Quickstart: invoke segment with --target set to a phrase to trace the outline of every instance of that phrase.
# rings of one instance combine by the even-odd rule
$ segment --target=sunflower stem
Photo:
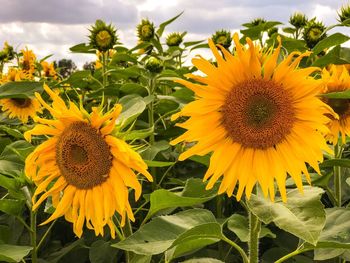
[[[101,103],[102,107],[104,107],[107,101],[105,99],[105,91],[107,84],[106,66],[106,55],[105,53],[107,52],[102,52],[102,79],[103,83],[102,81],[103,87],[102,97],[102,101]]]
[[[257,216],[253,214],[253,213],[250,209],[249,212],[249,244],[248,242],[249,248],[249,263],[258,263],[259,261],[259,236],[261,228],[261,223]],[[255,194],[257,194],[257,189],[255,189]]]
[[[277,263],[281,263],[293,257],[294,256],[298,255],[304,252],[315,249],[313,248],[305,248],[303,249],[297,249],[294,251],[282,257],[276,261],[274,262]]]
[[[148,110],[148,114],[149,126],[150,128],[154,127],[155,122],[154,117],[154,102],[153,100],[149,103]],[[157,188],[157,183],[156,168],[152,166],[150,170],[152,177],[153,175],[152,190],[156,190]],[[154,94],[155,88],[155,83],[153,75],[149,80],[149,95],[156,95]],[[154,133],[152,133],[149,138],[149,143],[151,148],[153,146],[155,141],[155,137]]]
[[[126,238],[132,235],[133,233],[130,221],[130,220],[127,216],[124,228],[124,234],[125,238]],[[130,262],[131,257],[132,253],[133,252],[126,251],[126,263]]]
[[[32,263],[36,263],[38,262],[37,253],[37,239],[36,234],[37,236],[36,229],[36,211],[30,210],[30,222],[32,232],[31,230],[30,234],[31,246],[33,247],[31,253],[31,261]]]
[[[341,197],[342,199],[341,186],[342,182],[341,181],[341,167],[339,166],[334,166],[334,187],[335,195],[337,202],[337,206],[341,207],[342,203]],[[339,143],[337,143],[334,148],[334,157],[337,158],[341,158],[341,151]]]

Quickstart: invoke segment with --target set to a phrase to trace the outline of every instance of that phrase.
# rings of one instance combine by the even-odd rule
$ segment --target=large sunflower
[[[275,178],[282,198],[286,202],[286,193],[285,182],[287,173],[293,178],[298,188],[302,191],[302,172],[310,183],[310,177],[305,163],[309,163],[319,174],[318,162],[323,160],[322,150],[330,151],[321,132],[328,132],[326,124],[329,119],[324,114],[334,114],[328,106],[316,97],[321,88],[320,81],[308,76],[318,69],[314,67],[302,69],[297,68],[302,58],[310,54],[294,52],[279,64],[277,62],[281,47],[280,38],[278,47],[274,51],[264,52],[247,37],[248,48],[241,45],[237,33],[234,37],[236,49],[234,56],[223,47],[219,46],[224,58],[220,54],[213,42],[209,39],[209,45],[217,61],[217,67],[201,57],[192,59],[193,64],[207,76],[200,76],[189,74],[188,77],[201,83],[197,84],[184,80],[177,80],[196,93],[196,100],[188,104],[177,114],[172,117],[173,121],[180,116],[189,116],[189,120],[177,125],[187,130],[184,134],[172,141],[172,145],[184,141],[197,143],[179,156],[179,160],[183,160],[193,155],[203,155],[212,152],[209,167],[204,177],[204,181],[210,178],[206,189],[212,188],[215,182],[222,177],[219,193],[227,192],[230,197],[235,189],[237,181],[239,185],[236,197],[239,201],[244,193],[250,197],[254,185],[258,182],[265,196],[269,196],[273,200],[275,195],[274,184]]]
[[[29,117],[34,118],[37,114],[42,112],[41,110],[41,106],[38,100],[34,98],[8,98],[6,99],[1,99],[0,102],[0,106],[3,112],[10,118],[16,118],[20,119],[23,123],[27,123],[29,118]]]
[[[346,135],[350,135],[350,99],[330,99],[325,98],[324,101],[339,115],[339,119],[332,118],[328,125],[329,125],[330,132],[325,137],[334,144],[337,144],[340,132],[343,144],[345,141]],[[333,65],[328,69],[324,69],[322,73],[322,80],[324,80],[325,84],[324,90],[321,92],[325,94],[335,92],[340,92],[350,90],[350,78],[349,73],[346,67],[342,65]]]
[[[80,237],[83,231],[83,226],[85,222],[87,227],[94,230],[96,235],[104,233],[104,226],[108,225],[113,239],[115,235],[115,228],[112,217],[116,211],[121,215],[121,224],[124,224],[126,215],[134,221],[133,213],[128,200],[128,187],[135,189],[135,200],[141,196],[141,186],[133,170],[145,175],[150,182],[153,178],[147,171],[147,166],[138,154],[125,142],[110,135],[115,126],[115,122],[121,110],[121,105],[117,104],[113,110],[104,115],[98,108],[93,108],[92,113],[88,114],[84,109],[79,110],[75,104],[70,103],[68,108],[60,97],[46,86],[44,86],[45,91],[49,94],[53,101],[52,106],[49,105],[36,93],[37,100],[52,114],[53,119],[36,118],[38,124],[31,130],[25,133],[25,138],[31,142],[31,135],[46,135],[51,137],[35,149],[26,159],[25,168],[26,175],[30,177],[38,187],[33,196],[33,210],[37,209],[44,200],[51,196],[53,206],[56,208],[54,212],[43,224],[47,223],[61,216],[65,216],[66,220],[73,223],[73,232]]]
[[[26,75],[27,79],[32,79],[35,71],[35,63],[36,57],[33,51],[32,50],[28,50],[28,48],[24,49],[26,50],[21,50],[22,52],[21,66],[22,70]]]

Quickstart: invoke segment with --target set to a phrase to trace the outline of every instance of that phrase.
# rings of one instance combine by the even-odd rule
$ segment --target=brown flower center
[[[11,98],[11,100],[17,107],[22,108],[26,108],[31,105],[31,99],[23,98]]]
[[[271,80],[257,79],[251,79],[243,82],[235,86],[228,94],[225,102],[221,110],[222,116],[222,123],[226,130],[229,137],[234,141],[240,143],[243,147],[261,149],[272,147],[284,140],[287,135],[291,132],[295,118],[294,110],[291,99],[291,94],[280,85]]]
[[[80,189],[89,189],[101,184],[107,179],[112,165],[112,156],[108,145],[100,134],[95,129],[85,122],[74,122],[63,131],[58,140],[56,148],[56,161],[61,173],[69,184],[73,185]]]
[[[326,99],[325,102],[341,117],[345,115],[350,112],[350,99]]]

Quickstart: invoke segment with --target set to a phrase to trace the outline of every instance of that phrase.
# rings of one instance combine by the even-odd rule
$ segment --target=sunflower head
[[[33,210],[37,209],[43,201],[50,197],[55,211],[43,224],[47,223],[59,217],[64,216],[66,220],[73,223],[73,231],[78,237],[82,236],[84,225],[95,231],[96,235],[104,235],[104,225],[109,227],[112,238],[115,238],[115,227],[113,218],[116,212],[120,215],[123,226],[127,215],[133,222],[134,216],[128,199],[129,187],[135,189],[135,200],[140,197],[142,189],[135,173],[141,173],[152,182],[152,177],[147,171],[147,166],[138,153],[124,141],[112,135],[116,121],[121,111],[121,105],[117,104],[114,108],[103,115],[101,108],[93,108],[91,113],[79,108],[71,101],[68,106],[59,96],[48,87],[44,86],[45,91],[49,94],[53,102],[50,106],[40,95],[36,94],[37,99],[52,115],[52,119],[35,118],[37,125],[31,130],[24,134],[25,139],[31,141],[32,135],[45,135],[48,139],[36,148],[27,158],[25,164],[25,173],[38,186],[33,196]]]
[[[326,125],[329,121],[328,115],[336,116],[333,110],[320,100],[318,96],[322,86],[322,81],[314,79],[310,74],[320,69],[313,67],[299,70],[298,66],[303,57],[308,56],[310,52],[303,53],[293,52],[280,62],[281,38],[277,37],[279,44],[275,50],[264,50],[259,46],[254,45],[251,39],[246,38],[247,46],[242,46],[236,33],[234,39],[236,52],[232,54],[220,45],[222,56],[211,39],[209,45],[218,63],[213,64],[201,57],[192,59],[192,63],[204,74],[197,75],[191,74],[185,75],[193,80],[175,80],[193,91],[196,99],[187,105],[178,113],[172,116],[172,121],[182,115],[189,118],[178,126],[187,130],[184,134],[172,141],[172,145],[182,142],[190,146],[179,156],[179,160],[183,160],[193,155],[204,155],[211,153],[209,168],[204,176],[204,180],[209,180],[207,189],[211,188],[222,177],[219,193],[226,192],[230,197],[238,183],[237,200],[241,199],[244,192],[248,199],[255,185],[259,184],[265,196],[269,195],[273,201],[275,194],[275,180],[279,189],[282,200],[286,201],[286,176],[291,175],[300,191],[304,188],[300,175],[304,174],[310,183],[310,179],[307,164],[320,174],[318,163],[323,161],[323,150],[331,152],[323,136],[328,130]]]
[[[295,28],[300,29],[298,28],[302,28],[307,25],[308,20],[305,14],[298,12],[296,12],[290,16],[289,23],[295,27]]]
[[[34,118],[38,115],[37,114],[42,112],[40,103],[34,98],[9,98],[5,99],[1,99],[0,101],[0,105],[1,109],[9,118],[14,119],[18,119],[23,123],[27,123],[29,119],[30,118]]]
[[[40,63],[42,67],[42,73],[44,77],[49,78],[53,78],[57,77],[57,73],[54,66],[54,63],[48,63],[47,61],[43,61]]]
[[[324,102],[330,106],[339,117],[337,118],[332,117],[330,122],[328,123],[329,129],[329,133],[327,133],[326,138],[335,145],[338,141],[339,133],[341,136],[343,145],[345,142],[346,136],[350,136],[350,100],[348,99],[328,98],[324,97]],[[350,77],[349,73],[347,69],[344,65],[332,65],[327,69],[322,70],[322,80],[324,83],[324,88],[322,92],[324,94],[335,92],[340,92],[350,90]]]
[[[246,24],[244,24],[248,27],[253,27],[261,25],[266,23],[267,21],[263,18],[257,18],[255,19],[254,19],[250,22]]]
[[[100,20],[96,20],[95,24],[93,25],[91,29],[89,29],[90,33],[89,40],[90,38],[90,45],[97,50],[101,52],[103,52],[108,51],[108,50],[113,48],[113,47],[116,43],[118,39],[116,32],[116,29],[110,24],[111,25],[106,25],[105,21]]]
[[[160,73],[163,69],[163,65],[162,61],[157,58],[152,56],[153,57],[148,58],[145,63],[145,68],[151,72],[152,73]]]
[[[339,22],[343,22],[349,19],[350,19],[350,5],[346,5],[342,6],[340,10],[338,12],[338,20]],[[349,22],[346,24],[350,24],[350,20]]]
[[[26,73],[28,78],[31,78],[35,71],[35,66],[36,56],[33,51],[27,48],[23,50],[21,50],[22,54],[22,57],[20,61],[20,64],[22,71]]]
[[[316,18],[313,18],[313,19],[307,22],[304,28],[303,37],[307,45],[311,50],[316,44],[327,36],[325,32],[326,27],[324,25],[321,21],[316,21]]]
[[[227,49],[231,46],[232,40],[231,34],[230,31],[224,30],[218,30],[213,34],[211,38],[213,42],[217,45],[220,45]]]
[[[142,19],[141,23],[137,25],[137,34],[140,41],[150,41],[154,36],[155,31],[154,24],[147,19]]]
[[[167,37],[166,39],[166,43],[169,47],[176,46],[180,46],[180,45],[183,41],[183,34],[178,33],[176,32],[172,32],[174,33],[170,33]]]

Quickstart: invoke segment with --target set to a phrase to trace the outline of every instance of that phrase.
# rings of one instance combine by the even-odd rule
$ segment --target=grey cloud
[[[118,0],[105,0],[101,1],[95,0],[64,0],[56,1],[34,0],[26,0],[22,1],[18,0],[0,0],[0,22],[42,22],[64,24],[76,24],[91,23],[98,19],[103,19],[108,22],[114,22],[118,24],[126,24],[137,21],[137,10],[135,6]]]

